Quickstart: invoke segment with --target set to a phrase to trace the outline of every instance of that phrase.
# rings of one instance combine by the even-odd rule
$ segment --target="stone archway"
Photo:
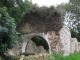
[[[54,32],[57,33],[55,32],[59,33],[60,29],[63,28],[63,22],[61,20],[61,14],[57,11],[53,8],[55,7],[48,7],[50,8],[47,7],[43,8],[45,7],[40,7],[34,6],[33,9],[35,12],[31,11],[30,13],[25,15],[22,19],[21,22],[17,27],[17,31],[22,34],[25,34],[23,35],[24,37],[22,45],[22,53],[25,53],[25,49],[28,41],[30,41],[32,37],[36,36],[40,36],[44,38],[48,44],[49,48],[49,52],[50,54],[54,52],[55,51],[57,50],[55,49],[60,50],[56,48],[58,47],[55,45],[60,45],[55,41],[53,40],[57,40],[58,42],[59,38],[58,40],[59,35],[58,34],[55,38],[54,33]],[[51,33],[52,34],[49,33],[50,31]],[[46,12],[43,12],[44,11]]]
[[[43,53],[49,53],[49,47],[47,42],[43,37],[39,36],[35,36],[31,38],[28,42],[26,46],[25,51],[26,55],[31,55]]]
[[[31,33],[29,34],[24,34],[23,37],[22,50],[22,54],[27,54],[32,55],[40,53],[50,53],[50,49],[49,51],[50,47],[47,35],[43,33]],[[33,39],[36,37],[38,37],[42,39],[42,40],[38,42],[35,41],[38,41]],[[44,43],[46,44],[42,44],[42,42]],[[38,43],[40,42],[41,44]],[[41,48],[41,52],[40,50]]]
[[[42,37],[40,36],[36,36],[31,39],[34,43],[35,41],[36,46],[43,46],[45,50],[47,50],[48,52],[49,48],[47,41]]]

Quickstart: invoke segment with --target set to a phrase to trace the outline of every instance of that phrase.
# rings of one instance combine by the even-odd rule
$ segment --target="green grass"
[[[72,54],[71,54],[68,56],[63,57],[63,60],[80,60],[80,52]]]
[[[46,55],[45,57],[45,55],[41,57],[41,56],[37,58],[38,57],[33,57],[33,56],[29,58],[25,57],[24,58],[23,60],[80,60],[80,52],[75,53],[77,52],[73,53],[75,54],[71,54],[68,56],[64,56],[61,54],[57,54],[57,53],[49,55]],[[2,60],[19,60],[19,57],[15,57],[7,56],[9,57],[5,57],[7,58],[5,59],[0,58]],[[18,59],[15,59],[16,58]]]
[[[50,55],[53,56],[54,56],[55,60],[80,60],[80,52],[76,52],[78,53],[71,54],[68,56],[64,56],[60,54],[55,54],[57,53]]]

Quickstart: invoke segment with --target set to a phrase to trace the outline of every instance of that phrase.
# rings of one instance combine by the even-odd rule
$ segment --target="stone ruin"
[[[68,28],[64,26],[63,25],[62,21],[61,20],[61,16],[59,12],[57,11],[52,7],[33,7],[33,11],[31,11],[28,15],[28,13],[24,16],[21,22],[17,27],[17,31],[21,34],[22,34],[22,39],[23,37],[22,41],[21,46],[20,48],[15,48],[19,50],[17,55],[24,54],[29,55],[27,54],[31,55],[30,54],[32,55],[42,53],[47,53],[52,54],[56,52],[56,53],[60,53],[64,55],[65,56],[71,54],[69,53],[74,53],[74,51],[78,51],[76,52],[80,51],[80,42],[78,42],[76,38],[71,38],[71,34]],[[44,39],[46,42],[48,46],[47,45],[48,49],[49,50],[44,49],[44,47],[42,46],[36,46],[35,43],[31,40],[33,37],[37,37],[35,36],[39,36],[43,38],[44,38]],[[15,54],[10,53],[10,54],[14,55]],[[16,49],[14,48],[13,48],[14,50]],[[41,41],[40,43],[42,43]],[[10,49],[9,51],[11,51]]]
[[[32,55],[40,53],[47,53],[43,46],[36,46],[34,42],[31,40],[29,41],[28,42],[28,43],[26,47],[26,50],[25,51],[27,55]]]

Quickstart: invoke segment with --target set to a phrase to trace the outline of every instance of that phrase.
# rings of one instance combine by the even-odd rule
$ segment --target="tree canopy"
[[[14,18],[10,17],[10,16],[7,12],[6,10],[8,9],[6,7],[2,7],[1,9],[0,7],[0,54],[4,54],[2,53],[8,49],[6,48],[10,48],[14,46],[17,42],[16,41],[17,37],[16,26]]]
[[[18,38],[16,28],[17,24],[19,23],[21,19],[24,15],[25,13],[29,13],[29,12],[31,9],[32,3],[30,1],[26,0],[22,1],[24,0],[0,0],[0,56],[3,55],[4,55],[4,53],[6,50],[11,48],[15,46],[18,41]]]
[[[0,0],[0,7],[4,6],[7,7],[7,11],[11,17],[15,18],[16,23],[18,24],[23,16],[26,14],[24,13],[29,13],[31,9],[32,3],[30,1],[26,0],[22,1],[24,0]]]
[[[79,38],[80,34],[80,6],[79,8],[80,4],[80,0],[71,0],[67,3],[62,3],[62,4],[57,6],[58,9],[61,9],[62,13],[63,11],[63,16],[62,16],[65,23],[64,24],[68,26],[71,30],[71,33],[72,37],[76,37],[78,40],[79,42],[80,40],[80,36]]]

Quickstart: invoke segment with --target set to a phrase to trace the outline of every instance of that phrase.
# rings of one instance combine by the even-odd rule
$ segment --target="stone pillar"
[[[60,32],[59,30],[61,44],[62,44],[61,51],[62,51],[64,56],[65,56],[70,54],[70,43],[71,35],[69,29],[66,27],[62,27],[64,28],[61,28]]]
[[[21,54],[24,54],[25,53],[25,49],[27,44],[29,40],[28,41],[29,36],[28,38],[27,34],[24,34],[22,37],[22,49]]]

